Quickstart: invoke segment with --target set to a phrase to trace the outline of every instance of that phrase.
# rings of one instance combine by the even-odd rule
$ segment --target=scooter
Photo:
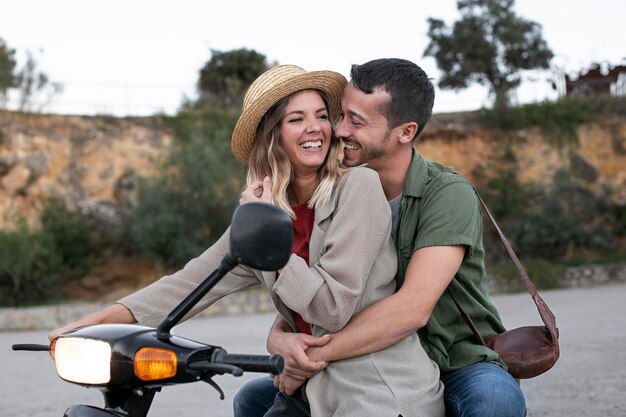
[[[230,374],[240,377],[244,371],[278,374],[283,370],[284,362],[281,356],[230,354],[220,347],[198,342],[171,334],[171,330],[227,272],[239,264],[260,270],[271,271],[281,269],[287,262],[291,252],[293,236],[291,218],[282,210],[266,203],[248,203],[238,207],[233,215],[230,233],[230,250],[216,270],[211,274],[168,314],[156,329],[140,325],[107,324],[84,327],[59,336],[48,345],[14,344],[12,350],[49,351],[59,377],[68,382],[87,387],[99,388],[104,397],[104,408],[87,405],[72,405],[66,411],[63,417],[146,417],[154,397],[164,386],[203,381],[215,388],[224,400],[224,393],[211,377],[217,375]]]

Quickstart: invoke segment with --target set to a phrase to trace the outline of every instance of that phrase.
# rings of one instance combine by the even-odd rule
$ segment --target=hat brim
[[[260,96],[243,110],[233,131],[231,143],[232,150],[239,161],[247,164],[253,146],[258,125],[266,112],[282,99],[297,91],[313,89],[323,92],[329,100],[329,112],[333,121],[339,120],[341,116],[341,100],[344,88],[347,83],[346,78],[341,74],[331,71],[311,71],[279,82],[270,89],[268,93]]]

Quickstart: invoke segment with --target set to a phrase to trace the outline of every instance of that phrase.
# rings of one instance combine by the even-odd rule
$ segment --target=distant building
[[[579,96],[610,95],[619,96],[626,95],[626,65],[622,65],[612,66],[595,63],[585,72],[581,72],[576,79],[570,78],[567,74],[565,75],[566,91],[566,96]]]

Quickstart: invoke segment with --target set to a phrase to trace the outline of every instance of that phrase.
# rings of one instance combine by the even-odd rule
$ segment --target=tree
[[[200,71],[200,76],[198,82],[199,97],[198,104],[206,104],[215,105],[227,109],[237,109],[241,104],[246,90],[257,77],[269,68],[264,55],[252,50],[243,48],[225,52],[217,50],[211,50],[211,58]]]
[[[49,103],[53,96],[62,91],[62,84],[50,81],[49,77],[39,69],[36,61],[31,53],[27,51],[27,60],[25,64],[15,76],[15,86],[19,91],[19,100],[18,109],[21,111],[39,111]],[[35,106],[33,98],[37,93],[41,98],[38,106]]]
[[[16,65],[15,54],[15,50],[8,47],[4,40],[0,37],[0,107],[5,107],[8,100],[8,91],[15,86],[16,82],[14,74],[14,70]]]
[[[440,88],[465,89],[473,82],[488,86],[491,94],[495,99],[494,108],[506,108],[509,104],[509,92],[521,84],[523,70],[540,69],[547,69],[553,54],[542,36],[542,28],[540,24],[517,16],[512,9],[515,0],[457,0],[457,6],[462,18],[455,22],[450,30],[441,19],[428,18],[430,42],[423,55],[434,57],[443,74],[438,84]]]
[[[50,81],[49,76],[40,70],[36,61],[32,54],[28,51],[26,52],[27,58],[26,62],[23,67],[16,70],[17,62],[15,58],[15,49],[9,48],[5,41],[0,38],[0,107],[6,108],[9,100],[9,92],[16,89],[19,96],[17,108],[21,111],[36,111],[40,110],[57,94],[62,90],[62,84]],[[34,97],[36,95],[40,96],[39,105],[35,106]]]

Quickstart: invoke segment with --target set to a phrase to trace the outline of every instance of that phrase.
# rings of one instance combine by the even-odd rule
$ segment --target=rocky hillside
[[[0,225],[0,229],[11,229],[20,215],[25,218],[30,226],[36,226],[44,201],[52,196],[60,196],[70,207],[95,213],[105,221],[115,215],[120,206],[132,203],[138,176],[150,175],[156,172],[159,162],[167,152],[172,142],[172,134],[154,119],[122,119],[106,117],[50,116],[0,112]]]
[[[104,218],[113,216],[120,207],[132,203],[138,176],[149,176],[157,171],[159,162],[166,154],[173,140],[172,135],[156,118],[124,119],[108,117],[89,117],[46,115],[28,115],[0,111],[0,229],[10,229],[21,214],[31,226],[36,226],[43,201],[53,195],[61,196],[71,207],[98,213]],[[522,182],[550,182],[558,169],[568,169],[594,189],[609,185],[614,190],[613,199],[626,201],[626,120],[614,118],[595,124],[582,125],[578,130],[578,140],[557,144],[543,136],[538,127],[517,132],[511,147],[519,162],[518,179]],[[418,150],[427,158],[452,166],[478,184],[483,182],[493,174],[493,164],[500,150],[498,133],[481,127],[469,117],[461,114],[457,116],[435,117],[417,145]]]
[[[138,177],[154,175],[173,142],[173,135],[158,118],[123,119],[108,117],[90,117],[47,115],[28,115],[0,111],[0,229],[10,229],[16,226],[19,218],[24,218],[31,227],[36,227],[45,200],[51,196],[59,196],[72,208],[92,213],[104,222],[114,221],[121,208],[132,204],[136,194]],[[509,134],[507,142],[518,163],[518,181],[523,182],[549,183],[557,171],[565,169],[585,183],[590,189],[598,191],[608,186],[612,190],[611,199],[626,203],[626,120],[615,117],[578,127],[577,139],[558,142],[544,136],[539,128],[531,128]],[[426,158],[450,165],[479,185],[492,176],[501,158],[503,146],[502,133],[484,128],[469,114],[435,116],[416,146]],[[130,260],[121,268],[122,260],[116,258],[111,264],[98,266],[83,281],[83,289],[74,288],[77,297],[94,298],[106,292],[112,300],[166,272]],[[131,271],[136,281],[111,292],[112,281],[129,281],[123,276]]]
[[[513,139],[508,141],[518,163],[517,179],[522,183],[535,183],[546,184],[552,181],[555,173],[560,170],[565,170],[583,181],[590,189],[597,191],[606,186],[612,189],[612,199],[626,203],[626,120],[618,117],[608,117],[600,123],[584,124],[577,129],[577,138],[563,138],[559,140],[545,136],[539,128],[531,128],[513,132]],[[478,184],[493,176],[493,166],[497,164],[502,152],[501,133],[484,128],[467,116],[460,115],[456,118],[446,117],[447,123],[436,117],[426,130],[416,147],[425,157],[451,166]]]

